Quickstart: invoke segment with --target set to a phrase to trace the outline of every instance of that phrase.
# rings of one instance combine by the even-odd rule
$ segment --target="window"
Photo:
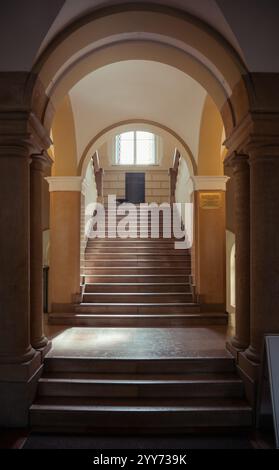
[[[116,164],[125,165],[151,165],[156,163],[156,137],[153,133],[142,131],[129,131],[116,136],[115,145],[115,158]]]

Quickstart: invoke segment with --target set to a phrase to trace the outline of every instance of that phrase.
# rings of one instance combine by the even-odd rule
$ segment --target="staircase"
[[[103,327],[107,326],[138,327],[144,326],[148,327],[179,326],[218,325],[227,323],[227,315],[223,312],[202,312],[191,282],[191,254],[189,249],[174,249],[175,238],[163,238],[163,223],[161,217],[158,226],[159,238],[155,239],[150,237],[150,222],[146,228],[148,237],[144,239],[140,237],[139,229],[134,238],[123,239],[118,237],[111,238],[110,229],[106,228],[102,234],[105,238],[89,239],[81,265],[82,279],[82,298],[81,303],[75,306],[75,312],[50,314],[49,323],[56,324]],[[139,209],[134,220],[139,223],[140,215]],[[106,208],[107,219],[111,208]],[[117,216],[118,223],[124,216]],[[151,221],[151,213],[146,220]]]
[[[197,430],[249,427],[252,423],[252,410],[245,400],[242,382],[236,374],[234,361],[225,351],[223,356],[218,357],[173,359],[139,359],[73,358],[46,357],[44,373],[39,382],[38,395],[30,410],[30,422],[33,431],[46,432],[86,432],[99,433],[103,432],[168,433],[179,433]]]
[[[179,433],[217,429],[248,427],[252,425],[252,410],[245,398],[243,383],[236,372],[234,360],[227,351],[212,351],[204,356],[196,351],[193,358],[187,352],[180,357],[168,357],[176,344],[182,344],[177,336],[172,336],[173,346],[166,341],[168,354],[162,353],[160,336],[152,328],[151,341],[152,356],[148,357],[146,342],[142,342],[136,356],[130,353],[123,358],[118,356],[113,342],[108,342],[103,354],[91,353],[91,357],[83,357],[78,353],[76,357],[61,356],[54,350],[45,357],[43,374],[39,381],[37,397],[30,409],[30,423],[33,431],[43,432],[140,433]],[[82,266],[83,291],[81,304],[76,305],[75,313],[50,315],[50,323],[93,327],[92,342],[97,327],[133,327],[177,327],[224,324],[227,320],[226,315],[221,313],[202,313],[191,282],[191,255],[189,250],[174,250],[174,239],[165,239],[162,235],[162,225],[159,221],[159,239],[137,237],[124,240],[116,237],[110,239],[107,228],[104,239],[89,240]],[[109,347],[116,357],[107,357]],[[82,341],[82,335],[78,332],[78,342]]]

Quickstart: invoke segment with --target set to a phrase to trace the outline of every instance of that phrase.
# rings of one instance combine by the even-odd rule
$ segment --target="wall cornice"
[[[53,177],[46,177],[45,179],[49,184],[49,191],[52,192],[56,192],[60,191],[67,192],[81,192],[83,188],[83,178],[79,176],[55,176]]]
[[[226,184],[230,177],[226,176],[191,176],[191,179],[193,183],[193,191],[207,190],[211,190],[226,191]]]

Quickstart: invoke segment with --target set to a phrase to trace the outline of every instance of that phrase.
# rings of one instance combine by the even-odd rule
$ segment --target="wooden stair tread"
[[[153,411],[155,412],[193,410],[197,412],[209,409],[219,411],[241,409],[251,411],[251,407],[245,399],[237,398],[196,398],[152,398],[112,398],[91,398],[83,397],[82,400],[78,397],[39,397],[31,407],[30,410],[50,409],[54,410],[58,409],[62,409],[74,411],[120,411],[126,411],[130,412],[137,411]]]
[[[39,378],[39,382],[61,381],[72,382],[76,381],[77,382],[83,381],[87,382],[108,383],[123,383],[127,384],[150,383],[165,383],[198,382],[205,383],[214,381],[215,382],[232,382],[243,383],[236,373],[214,373],[212,372],[180,374],[162,374],[137,374],[130,373],[122,374],[105,374],[89,373],[67,372],[45,372],[43,377]]]

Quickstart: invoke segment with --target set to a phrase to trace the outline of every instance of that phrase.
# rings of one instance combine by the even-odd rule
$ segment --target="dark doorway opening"
[[[127,202],[130,202],[136,204],[145,202],[145,173],[126,173],[125,178],[125,198]]]

